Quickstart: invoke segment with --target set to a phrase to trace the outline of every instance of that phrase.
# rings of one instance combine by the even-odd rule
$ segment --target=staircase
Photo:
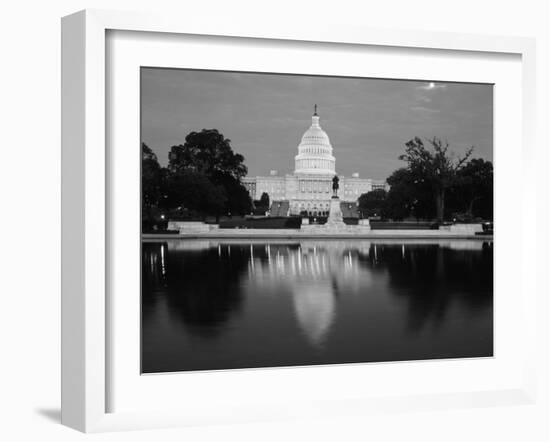
[[[289,212],[289,206],[290,208],[289,201],[284,200],[286,201],[274,201],[272,204],[270,211],[270,216],[273,217],[284,217],[288,216]]]
[[[343,216],[343,218],[359,218],[359,214],[358,210],[357,203],[353,202],[354,203],[348,202],[342,202],[341,201],[340,206]]]

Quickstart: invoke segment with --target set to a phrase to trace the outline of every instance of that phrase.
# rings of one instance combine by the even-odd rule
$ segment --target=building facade
[[[332,180],[336,174],[336,163],[329,137],[319,124],[319,117],[316,110],[312,117],[312,124],[302,137],[295,160],[295,169],[293,173],[280,176],[277,171],[271,171],[269,176],[245,177],[243,183],[249,192],[253,200],[259,200],[263,192],[268,194],[271,202],[287,202],[288,211],[287,215],[297,215],[305,212],[311,216],[324,216],[328,215],[332,193]],[[387,184],[383,181],[377,181],[370,179],[360,178],[358,173],[353,173],[351,177],[340,176],[338,196],[342,202],[356,203],[360,195],[378,188],[387,188]]]

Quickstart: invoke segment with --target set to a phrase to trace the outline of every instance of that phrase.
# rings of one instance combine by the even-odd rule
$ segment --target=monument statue
[[[339,179],[337,175],[335,175],[332,180],[333,198],[338,198],[338,195],[337,195],[339,187]]]

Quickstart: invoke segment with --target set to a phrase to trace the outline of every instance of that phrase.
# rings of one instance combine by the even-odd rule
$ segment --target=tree
[[[270,201],[269,194],[265,192],[263,192],[260,198],[260,200],[259,202],[261,207],[264,208],[265,206],[265,210],[269,210],[270,205]]]
[[[193,172],[196,180],[199,175],[223,192],[223,203],[221,208],[216,204],[204,206],[207,207],[216,208],[216,217],[221,213],[243,214],[250,213],[252,206],[252,202],[247,190],[239,180],[247,174],[247,169],[244,163],[244,157],[232,150],[229,139],[227,139],[215,129],[204,129],[199,132],[192,132],[187,135],[184,145],[172,146],[169,156],[169,163],[168,167],[172,175],[176,176]]]
[[[210,178],[219,172],[230,175],[235,179],[239,180],[247,174],[247,169],[244,163],[244,157],[238,153],[234,153],[231,147],[229,138],[227,139],[215,129],[203,129],[202,131],[189,133],[186,137],[183,145],[172,146],[169,156],[169,168],[174,174],[183,169],[192,170],[201,173]]]
[[[169,181],[167,187],[167,205],[172,208],[179,207],[185,208],[203,214],[211,214],[217,216],[224,212],[227,200],[224,188],[222,186],[213,184],[204,174],[189,169],[187,170],[181,170],[175,174],[170,174]]]
[[[385,189],[376,189],[361,195],[358,200],[358,207],[362,217],[381,216],[385,208],[386,201],[387,197],[387,193]]]
[[[408,168],[400,168],[392,173],[387,181],[390,187],[386,200],[383,212],[383,217],[397,220],[401,220],[410,216],[414,216],[418,219],[432,219],[435,213],[435,206],[430,186],[422,176],[417,175]]]
[[[143,217],[149,219],[152,217],[152,209],[158,205],[162,195],[162,178],[163,174],[156,155],[145,143],[142,143],[142,207]]]
[[[463,212],[470,218],[477,216],[487,219],[492,219],[493,215],[493,164],[480,158],[470,160],[457,172],[457,181],[451,190],[451,196],[453,203],[456,212]]]
[[[390,189],[387,196],[383,214],[384,218],[389,218],[393,220],[401,220],[407,217],[411,214],[415,199],[413,186],[414,182],[414,178],[409,170],[404,167],[393,172],[387,180],[390,187]]]
[[[224,206],[224,213],[235,215],[244,215],[250,213],[252,209],[252,201],[248,191],[240,182],[239,180],[230,174],[218,172],[212,178],[213,183],[221,187],[224,191],[226,198]]]
[[[458,172],[465,164],[473,152],[473,147],[468,150],[462,157],[456,159],[448,152],[449,144],[435,137],[427,141],[432,149],[428,149],[420,138],[416,137],[406,143],[405,153],[398,158],[407,162],[409,171],[415,176],[421,177],[430,185],[435,204],[436,212],[436,217],[438,221],[443,221],[445,212],[445,199],[447,190],[457,182],[457,176]]]
[[[265,215],[266,213],[269,209],[271,205],[269,194],[265,192],[263,192],[259,200],[254,200],[253,202],[254,210],[254,214],[257,215]]]
[[[263,192],[259,200],[253,200],[254,212],[252,212],[256,215],[265,215],[268,210],[269,210],[271,203],[270,201],[269,194],[265,192]]]

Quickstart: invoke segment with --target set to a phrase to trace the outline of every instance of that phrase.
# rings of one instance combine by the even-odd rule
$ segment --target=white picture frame
[[[218,22],[199,18],[184,24],[176,17],[137,13],[87,10],[63,18],[62,25],[62,330],[62,424],[87,432],[163,427],[213,422],[241,422],[250,420],[365,413],[375,410],[395,411],[524,403],[533,403],[536,391],[534,338],[525,343],[524,365],[525,369],[522,383],[509,388],[471,391],[460,393],[431,393],[423,395],[390,395],[386,397],[362,397],[350,399],[317,398],[307,405],[288,402],[285,406],[259,407],[253,413],[250,406],[237,407],[225,416],[204,411],[191,416],[184,411],[109,412],[108,397],[112,386],[108,375],[112,357],[109,341],[110,312],[108,296],[109,278],[109,187],[106,121],[108,117],[106,69],[106,35],[108,31],[137,31],[170,34],[216,36],[224,38],[264,39],[298,42],[336,43],[342,45],[367,45],[382,48],[417,48],[473,52],[482,57],[484,53],[513,54],[521,58],[521,143],[524,177],[534,165],[535,45],[533,40],[525,38],[351,28],[342,26],[295,26],[288,24]],[[534,270],[525,265],[522,269],[521,301],[523,313],[520,323],[527,337],[535,335],[536,293]],[[534,219],[535,193],[520,189],[524,210],[520,229],[522,237],[521,259],[532,253],[536,243],[524,220]]]

